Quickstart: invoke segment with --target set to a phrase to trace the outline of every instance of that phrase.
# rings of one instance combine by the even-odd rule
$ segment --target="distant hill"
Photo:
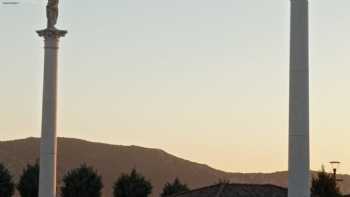
[[[227,179],[237,183],[268,183],[283,186],[287,185],[287,172],[279,172],[267,174],[259,173],[251,173],[247,174],[241,173],[229,173],[214,169],[206,165],[201,164],[182,159],[158,149],[153,149],[134,146],[121,146],[90,142],[78,139],[58,138],[58,179],[60,180],[63,174],[68,170],[77,167],[84,162],[95,167],[103,177],[104,187],[104,197],[112,197],[112,185],[121,173],[125,173],[130,172],[132,168],[135,168],[148,178],[154,186],[153,197],[159,196],[163,186],[167,181],[171,181],[177,176],[192,188],[196,188],[213,184],[220,179]],[[38,138],[29,138],[25,139],[0,142],[0,162],[5,163],[18,180],[18,177],[27,163],[33,163],[39,156],[39,144],[40,142]],[[350,176],[342,175],[344,188],[345,193],[350,193]]]

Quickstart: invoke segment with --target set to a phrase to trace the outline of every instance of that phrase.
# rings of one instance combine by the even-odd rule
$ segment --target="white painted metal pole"
[[[291,0],[291,30],[290,63],[290,81],[289,132],[289,165],[288,188],[288,197],[310,197],[310,168],[309,164],[310,160],[309,145],[309,51],[308,18],[308,0]]]
[[[43,36],[45,40],[44,69],[43,100],[42,119],[42,127],[40,151],[40,165],[39,188],[39,197],[56,197],[56,169],[57,147],[56,127],[57,123],[57,93],[58,57],[58,50],[59,38],[65,35],[67,32],[54,29],[46,29],[44,30],[38,31],[39,36]]]

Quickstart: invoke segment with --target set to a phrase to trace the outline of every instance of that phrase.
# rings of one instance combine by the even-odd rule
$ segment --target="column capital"
[[[59,39],[60,37],[64,37],[67,33],[67,31],[65,30],[60,30],[53,28],[49,28],[45,29],[36,31],[40,37],[44,37],[46,39]]]

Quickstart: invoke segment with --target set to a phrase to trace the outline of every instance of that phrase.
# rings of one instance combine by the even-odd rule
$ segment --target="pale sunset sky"
[[[289,15],[290,0],[60,0],[60,15],[58,27],[69,30],[68,35],[60,41],[59,106],[58,136],[78,138],[112,144],[135,145],[162,149],[177,156],[197,162],[204,163],[221,170],[239,172],[269,172],[287,170],[288,126]],[[339,173],[350,173],[350,54],[350,0],[310,0],[310,109],[311,167],[316,170],[331,160],[339,160],[343,163]],[[43,40],[34,33],[45,25],[45,1],[31,0],[18,0],[22,3],[17,6],[0,5],[0,141],[40,136],[43,66]]]

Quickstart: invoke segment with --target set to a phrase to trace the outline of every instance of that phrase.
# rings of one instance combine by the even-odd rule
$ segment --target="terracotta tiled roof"
[[[219,184],[211,186],[197,189],[191,191],[178,194],[169,196],[170,197],[287,197],[287,189],[280,187],[272,185],[265,185],[245,184]]]

